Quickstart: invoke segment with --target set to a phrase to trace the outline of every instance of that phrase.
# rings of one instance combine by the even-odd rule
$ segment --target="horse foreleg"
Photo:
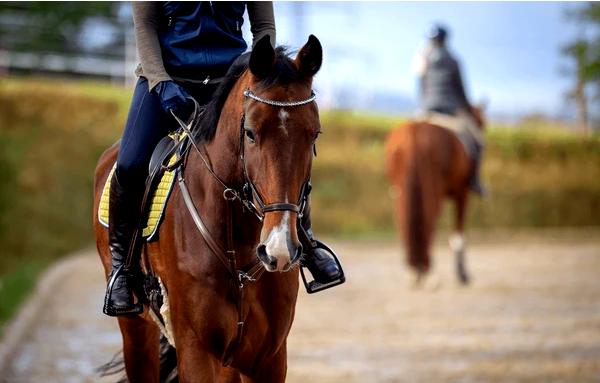
[[[245,383],[281,383],[285,382],[287,370],[287,349],[285,343],[276,355],[271,358],[268,358],[262,361],[252,376],[243,376],[242,381]]]
[[[235,374],[230,373],[229,368],[223,366],[221,361],[207,351],[208,349],[206,345],[201,344],[197,341],[196,336],[192,331],[187,331],[183,334],[180,334],[178,338],[182,340],[177,345],[177,367],[179,382],[184,383],[221,383],[240,382],[234,379]]]
[[[159,341],[160,333],[158,327],[141,316],[131,316],[119,317],[118,320],[123,338],[123,349],[126,372],[129,382],[159,382],[160,361],[159,360]]]
[[[464,285],[468,284],[470,280],[469,274],[467,273],[465,263],[465,251],[464,224],[467,201],[468,196],[468,192],[466,192],[455,200],[456,208],[456,231],[449,237],[449,244],[455,256],[456,271],[459,281]]]

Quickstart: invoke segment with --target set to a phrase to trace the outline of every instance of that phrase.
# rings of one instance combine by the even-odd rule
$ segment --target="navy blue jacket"
[[[234,60],[248,48],[242,34],[243,15],[247,8],[254,44],[266,35],[270,36],[273,45],[275,41],[275,26],[272,2],[134,2],[132,6],[137,46],[141,64],[136,71],[137,75],[147,77],[150,89],[160,82],[169,80],[194,81],[203,81],[207,76],[216,77],[223,75]]]
[[[242,34],[241,27],[243,23],[243,16],[245,9],[245,2],[163,2],[162,18],[158,33],[164,65],[168,73],[173,76],[182,77],[196,76],[200,74],[207,74],[224,73],[233,61],[248,48]]]

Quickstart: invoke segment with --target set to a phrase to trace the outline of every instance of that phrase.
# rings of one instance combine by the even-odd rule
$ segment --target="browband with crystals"
[[[293,107],[305,105],[315,101],[317,95],[311,90],[311,96],[305,100],[295,101],[282,101],[270,100],[262,98],[253,93],[250,89],[246,89],[243,94],[246,97],[250,98],[254,100],[268,105],[280,107]]]

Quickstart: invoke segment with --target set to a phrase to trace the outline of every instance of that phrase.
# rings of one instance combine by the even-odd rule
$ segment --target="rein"
[[[191,122],[187,125],[171,111],[171,113],[182,129],[187,135],[192,145],[199,155],[206,168],[212,176],[223,188],[223,197],[226,202],[227,218],[227,250],[216,241],[198,212],[185,181],[184,172],[184,162],[180,163],[177,170],[178,176],[178,183],[186,206],[198,231],[202,236],[211,250],[223,264],[230,275],[236,283],[237,300],[236,304],[238,316],[236,340],[227,347],[223,359],[223,365],[227,366],[232,362],[235,351],[242,342],[244,325],[243,308],[244,286],[246,282],[256,282],[266,270],[259,259],[246,271],[237,268],[236,252],[233,248],[233,220],[231,203],[237,200],[247,209],[253,213],[261,223],[264,219],[266,213],[278,211],[290,211],[295,213],[301,218],[308,199],[308,195],[310,191],[310,178],[306,179],[302,185],[298,203],[278,202],[266,204],[248,174],[245,156],[244,133],[245,113],[242,114],[240,122],[240,153],[239,157],[243,167],[244,185],[241,192],[227,185],[215,172],[196,142],[192,130],[197,118],[201,117],[198,103],[194,100],[195,108]],[[265,99],[254,94],[249,88],[243,92],[244,97],[267,105],[279,107],[296,107],[308,104],[315,101],[316,97],[315,93],[311,90],[311,96],[307,99],[296,101],[281,101]]]

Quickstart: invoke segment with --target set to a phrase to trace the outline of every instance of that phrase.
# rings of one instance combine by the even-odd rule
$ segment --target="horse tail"
[[[417,144],[417,133],[418,127],[412,124],[408,124],[397,129],[389,136],[386,149],[386,164],[388,175],[392,183],[400,229],[404,242],[406,250],[407,263],[418,272],[426,273],[430,265],[428,250],[428,223],[425,199],[426,186],[423,182],[427,171],[423,167],[427,165],[420,159]]]
[[[405,218],[402,226],[407,254],[407,258],[408,264],[418,272],[423,273],[428,272],[430,265],[430,258],[428,252],[428,224],[426,215],[425,198],[425,186],[423,182],[424,171],[422,162],[420,162],[416,150],[407,158],[406,167],[406,176],[404,182],[404,190],[402,202],[404,205]]]
[[[171,383],[178,382],[178,376],[176,367],[177,363],[176,352],[174,347],[170,345],[166,337],[161,334],[159,351],[160,363],[160,383]],[[117,352],[110,361],[99,367],[96,370],[100,377],[108,377],[116,375],[119,375],[118,379],[115,383],[125,383],[129,382],[125,373],[125,364],[122,350]]]

